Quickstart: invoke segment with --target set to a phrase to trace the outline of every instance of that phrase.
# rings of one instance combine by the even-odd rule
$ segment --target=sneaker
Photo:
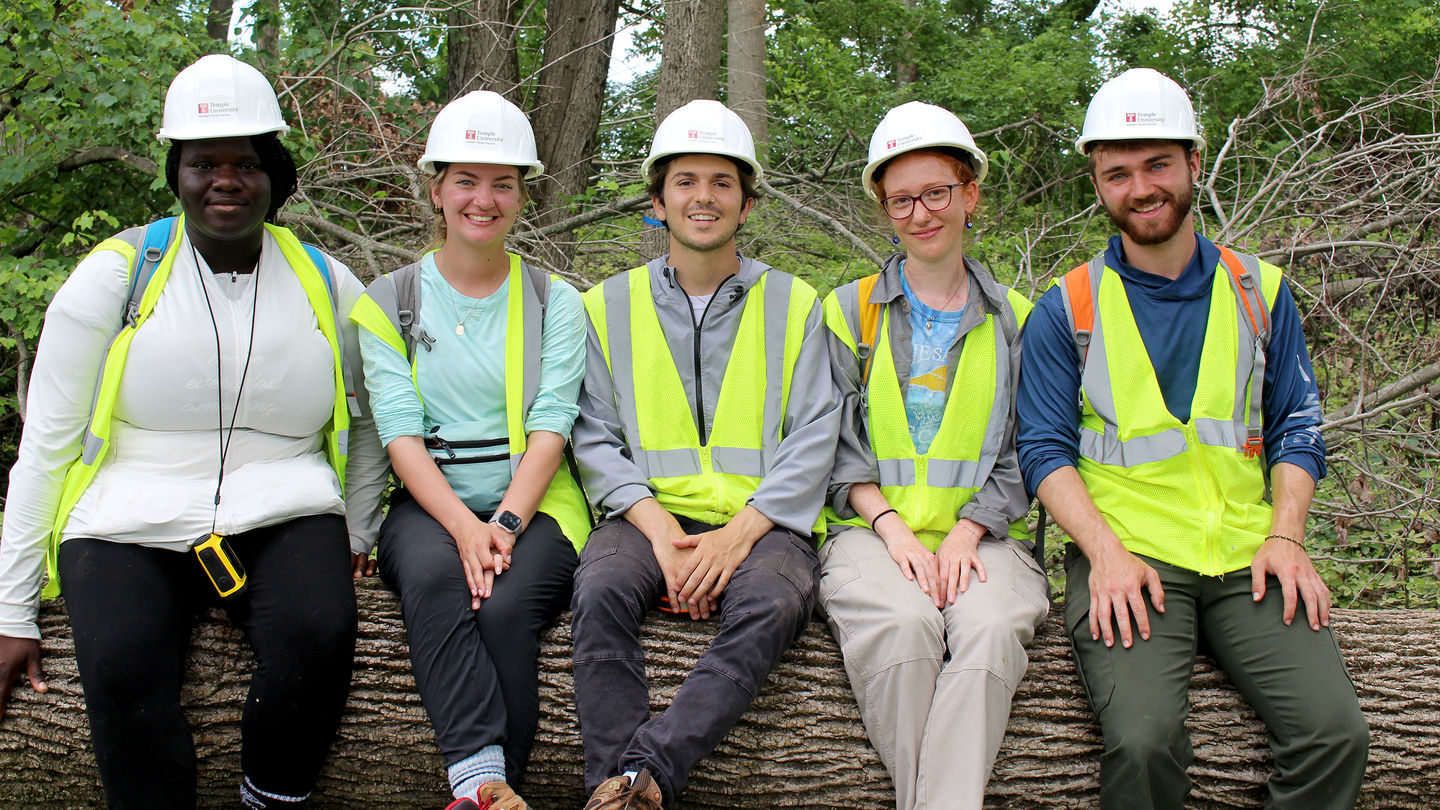
[[[583,810],[662,810],[661,791],[647,770],[643,769],[636,774],[633,784],[623,775],[611,778],[602,783],[592,795]]]
[[[461,798],[452,802],[445,810],[479,810],[479,806],[471,798]]]
[[[493,781],[482,784],[477,793],[478,810],[529,810],[528,806],[504,781]]]

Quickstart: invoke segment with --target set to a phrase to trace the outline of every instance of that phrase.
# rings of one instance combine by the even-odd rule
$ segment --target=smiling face
[[[921,201],[916,201],[909,216],[900,220],[890,220],[895,233],[907,255],[907,260],[928,264],[952,264],[963,260],[963,233],[978,201],[978,188],[972,180],[973,176],[953,157],[930,150],[921,150],[903,154],[886,163],[878,190],[881,198],[897,195],[920,197],[929,189],[961,183],[952,189],[949,205],[938,211],[930,211]]]
[[[197,244],[215,244],[239,242],[254,238],[260,233],[271,203],[271,181],[249,137],[182,141],[177,175],[177,194],[186,217],[187,229]]]
[[[1186,149],[1178,143],[1165,141],[1140,141],[1136,142],[1101,142],[1092,153],[1092,181],[1102,204],[1113,223],[1121,230],[1124,239],[1137,246],[1163,245],[1178,235],[1188,237],[1193,230],[1190,218],[1194,195],[1194,179],[1200,169],[1200,152]]]
[[[445,223],[446,242],[458,240],[481,246],[503,245],[504,238],[512,228],[524,204],[522,170],[515,167],[495,164],[450,164],[431,182],[431,201],[442,212]]]
[[[677,244],[686,249],[700,253],[725,250],[733,253],[735,234],[748,217],[753,201],[743,194],[738,165],[729,158],[707,154],[690,154],[677,157],[668,163],[660,197],[651,197],[656,218],[665,222],[669,230],[672,254]]]

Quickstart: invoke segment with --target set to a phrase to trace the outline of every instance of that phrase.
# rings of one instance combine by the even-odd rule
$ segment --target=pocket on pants
[[[1103,646],[1103,642],[1096,642],[1089,639],[1088,622],[1084,626],[1070,632],[1071,645],[1077,673],[1094,713],[1098,717],[1108,705],[1113,696],[1115,685],[1113,660],[1114,650]],[[1078,634],[1083,632],[1085,637],[1083,641]],[[1082,653],[1082,644],[1087,646]]]

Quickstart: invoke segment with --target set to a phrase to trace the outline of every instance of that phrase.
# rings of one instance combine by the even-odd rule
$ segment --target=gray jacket
[[[965,336],[992,314],[997,316],[1008,346],[1010,372],[1006,390],[998,393],[1008,399],[1010,416],[1006,428],[1005,447],[985,483],[956,516],[980,523],[995,539],[1009,536],[1009,523],[1027,513],[1030,502],[1020,474],[1015,448],[1014,394],[1019,375],[1020,337],[1016,320],[1007,301],[1006,291],[977,260],[964,258],[969,277],[968,302],[959,327],[957,340],[948,352],[947,361],[950,371],[946,386],[954,387],[957,367]],[[827,331],[831,342],[830,355],[834,381],[843,399],[840,436],[828,494],[831,505],[843,519],[857,515],[847,500],[852,484],[878,481],[877,461],[870,444],[865,421],[866,404],[861,385],[863,362],[832,332]],[[874,287],[869,302],[889,306],[888,335],[902,394],[908,388],[911,368],[911,332],[908,302],[903,293],[900,269],[903,254],[891,255]]]
[[[803,535],[809,535],[824,501],[827,477],[833,460],[840,417],[837,395],[831,378],[822,309],[817,301],[806,320],[803,342],[795,365],[781,441],[768,473],[747,502],[776,524]],[[689,298],[677,282],[666,256],[647,263],[656,310],[703,442],[708,441],[723,379],[749,289],[766,273],[780,273],[761,263],[742,257],[740,270],[719,286],[701,324],[696,325]],[[593,505],[606,517],[620,516],[637,501],[654,494],[648,479],[632,459],[615,401],[615,388],[593,322],[588,329],[587,364],[572,441],[586,491]],[[625,284],[623,273],[602,284]]]

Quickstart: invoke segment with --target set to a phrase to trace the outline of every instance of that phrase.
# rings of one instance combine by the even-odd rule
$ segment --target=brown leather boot
[[[663,810],[661,800],[661,791],[647,770],[643,769],[636,774],[633,784],[623,775],[606,780],[598,787],[584,807],[584,810]]]
[[[477,798],[479,810],[529,810],[528,805],[503,781],[492,781],[482,784],[477,793]]]

